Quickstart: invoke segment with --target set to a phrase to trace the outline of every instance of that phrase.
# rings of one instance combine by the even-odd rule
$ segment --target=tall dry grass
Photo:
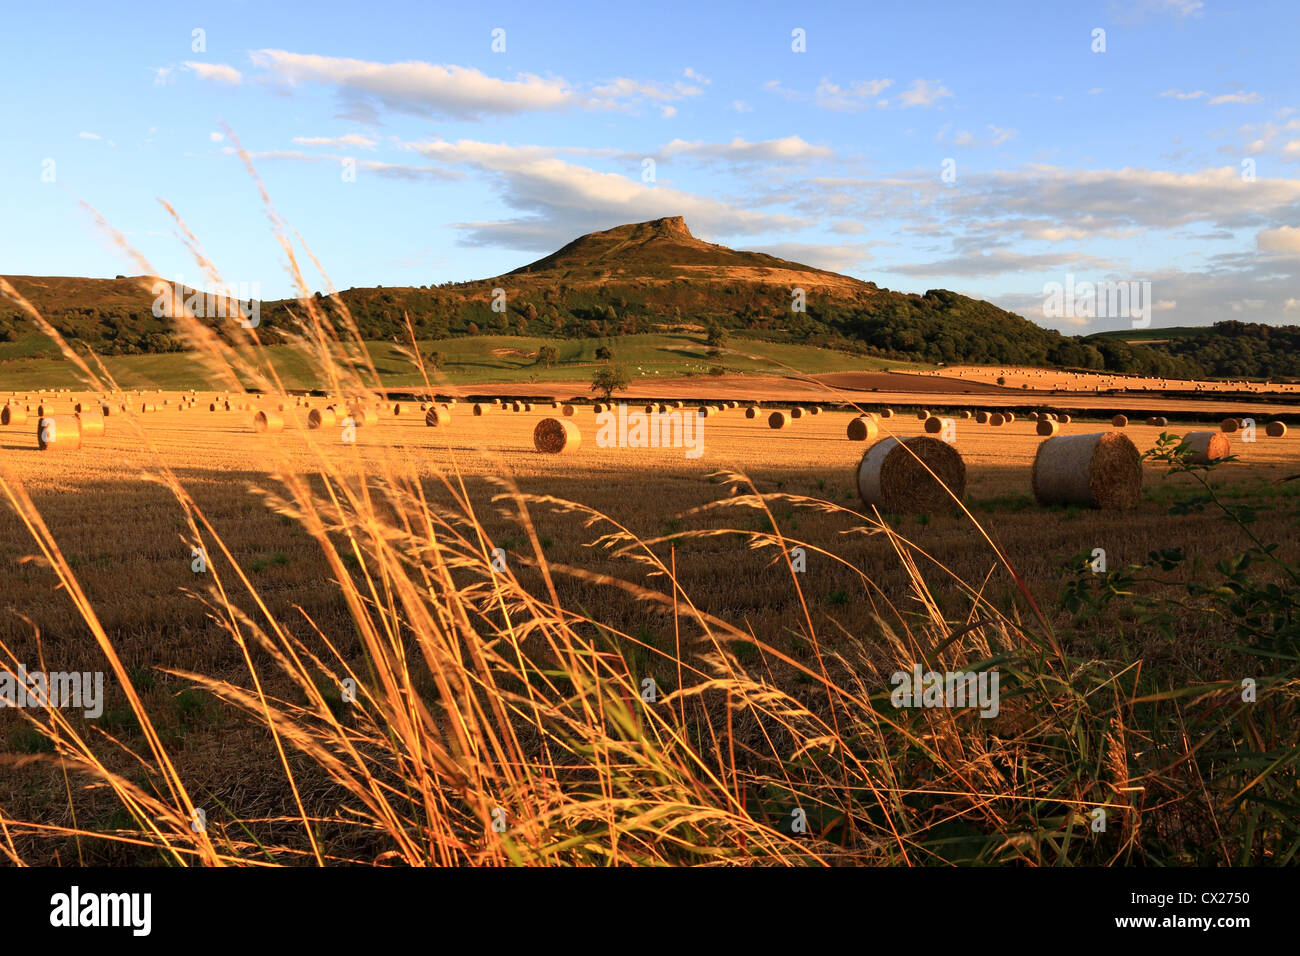
[[[1153,710],[1136,663],[1069,657],[1023,587],[1025,618],[1000,610],[983,597],[987,581],[962,581],[880,518],[809,498],[760,494],[738,473],[718,476],[732,491],[709,508],[765,515],[764,531],[690,531],[647,541],[582,503],[522,492],[504,472],[491,506],[511,510],[528,532],[533,558],[502,571],[493,563],[494,544],[459,471],[441,474],[431,488],[413,455],[396,446],[363,461],[356,447],[298,426],[292,438],[313,451],[310,471],[279,461],[261,499],[308,534],[326,558],[354,630],[297,638],[290,622],[275,616],[176,473],[159,457],[156,473],[184,510],[192,542],[209,556],[208,588],[196,593],[242,654],[248,672],[241,682],[172,669],[267,730],[294,812],[278,818],[243,819],[196,796],[156,729],[73,571],[18,478],[0,465],[0,489],[91,632],[142,729],[146,747],[129,755],[151,783],[146,787],[111,769],[105,750],[128,747],[103,732],[80,732],[53,707],[22,713],[55,752],[42,758],[62,767],[69,794],[87,785],[111,792],[131,823],[114,829],[0,815],[0,850],[17,865],[33,841],[110,842],[176,865],[288,864],[523,865],[1074,863],[1176,862],[1183,842],[1201,840],[1223,805],[1192,773],[1198,745],[1167,736],[1201,696],[1172,694]],[[744,535],[748,548],[768,549],[800,585],[789,555],[795,544],[841,564],[832,547],[783,535],[771,511],[778,499],[786,507],[843,511],[892,548],[911,583],[903,602],[857,574],[878,626],[874,634],[839,633],[804,606],[803,654],[757,641],[745,625],[700,611],[674,574],[675,547],[699,535]],[[262,191],[301,300],[295,332],[282,334],[307,356],[333,395],[378,402],[380,383],[351,317],[337,298],[315,299],[299,263],[312,254],[282,223]],[[973,710],[893,708],[889,675],[919,662],[929,671],[999,671],[1001,714],[984,720]],[[192,315],[180,315],[176,327],[233,392],[249,385],[269,395],[285,394],[252,328],[217,332]],[[643,580],[618,579],[547,561],[530,517],[540,508],[581,515],[595,546],[615,550],[647,572]],[[617,590],[671,623],[677,646],[669,654],[561,599],[564,581]],[[116,387],[7,285],[0,290],[19,304],[100,392]],[[1013,565],[970,516],[971,534],[983,536],[1002,573],[1018,581]],[[221,277],[171,207],[198,265],[215,282]],[[935,594],[962,595],[965,611],[957,620],[942,611]],[[9,671],[20,663],[7,647],[0,650]]]

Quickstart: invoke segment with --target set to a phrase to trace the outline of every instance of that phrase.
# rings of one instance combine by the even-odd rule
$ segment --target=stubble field
[[[707,654],[665,609],[596,578],[603,575],[655,590],[669,586],[645,561],[649,551],[674,570],[682,598],[797,660],[874,645],[885,621],[926,615],[915,579],[887,534],[866,534],[854,471],[866,445],[844,437],[851,412],[829,410],[778,431],[734,408],[702,420],[703,455],[693,460],[679,448],[598,448],[594,410],[580,405],[572,419],[584,436],[580,450],[552,457],[533,450],[532,428],[554,409],[472,415],[464,402],[453,408],[451,427],[429,428],[416,404],[383,405],[380,420],[344,442],[340,428],[307,431],[305,409],[289,408],[282,434],[254,434],[251,410],[209,412],[205,394],[196,408],[176,410],[182,393],[151,395],[160,411],[111,414],[105,434],[75,451],[39,452],[33,424],[0,429],[6,485],[29,494],[165,738],[178,767],[223,818],[293,815],[269,735],[206,692],[162,669],[196,672],[243,686],[250,682],[244,649],[231,639],[217,579],[230,603],[257,619],[260,602],[304,642],[319,631],[356,664],[361,656],[353,619],[329,562],[299,521],[267,497],[283,495],[283,476],[344,475],[360,476],[398,469],[413,478],[434,508],[447,507],[460,486],[502,562],[529,590],[547,591],[536,566],[540,551],[562,604],[577,607],[623,637],[613,640],[635,671],[669,690]],[[935,603],[953,620],[971,612],[974,591],[1015,620],[1042,614],[1069,653],[1132,660],[1189,684],[1219,679],[1233,626],[1190,611],[1174,623],[1176,642],[1136,620],[1080,625],[1058,602],[1071,556],[1103,549],[1110,567],[1141,563],[1151,551],[1182,548],[1191,566],[1204,567],[1246,546],[1239,529],[1210,512],[1170,516],[1170,504],[1193,491],[1192,480],[1147,463],[1143,502],[1125,513],[1039,507],[1030,495],[1029,472],[1040,439],[1025,419],[997,428],[958,419],[955,443],[967,465],[966,514],[884,515],[908,549]],[[11,508],[0,516],[0,640],[30,669],[91,671],[108,669],[90,631]],[[78,790],[54,765],[39,762],[14,767],[0,787],[0,804],[8,818],[103,827],[114,821],[112,802]],[[1224,494],[1284,515],[1297,489],[1278,481],[1300,470],[1300,438],[1264,438],[1262,427],[1255,443],[1232,442],[1237,461],[1214,472]],[[751,534],[774,530],[761,510],[741,506],[748,491],[738,474],[769,495],[772,519],[787,548],[803,547],[805,566],[794,574],[776,547],[756,548]],[[104,716],[93,730],[141,746],[140,728],[110,672]],[[13,711],[0,713],[0,737],[10,753],[41,753],[47,745]],[[193,531],[165,478],[170,471],[225,544],[221,554]],[[742,648],[737,659],[805,693],[815,685],[804,674]],[[532,500],[524,522],[511,491],[581,503],[611,521]],[[39,859],[71,861],[73,842],[34,839],[24,847]],[[911,409],[900,409],[880,433],[907,437],[923,431]],[[1167,429],[1134,424],[1125,430],[1143,452],[1164,432],[1186,431],[1173,421]],[[624,555],[599,537],[620,528],[651,544]],[[1073,420],[1063,434],[1111,430],[1110,421]],[[291,700],[295,688],[272,677],[267,692]],[[110,767],[129,776],[133,761],[120,755],[104,757]],[[192,549],[202,543],[210,568],[195,574]],[[239,567],[259,598],[231,585]],[[1002,566],[993,545],[1001,549],[1023,586]],[[329,786],[316,780],[324,813]],[[254,646],[250,658],[261,667],[268,659]],[[133,858],[119,847],[108,859]]]

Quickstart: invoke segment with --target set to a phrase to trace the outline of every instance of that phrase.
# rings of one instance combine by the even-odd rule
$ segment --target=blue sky
[[[88,203],[164,276],[202,279],[159,198],[172,203],[229,282],[257,284],[266,298],[291,294],[284,254],[227,130],[247,149],[281,217],[306,240],[336,286],[415,285],[496,275],[550,252],[581,233],[665,215],[683,215],[697,237],[739,248],[760,249],[911,292],[941,287],[979,296],[1071,334],[1128,325],[1126,321],[1043,319],[1043,286],[1051,281],[1150,280],[1157,326],[1239,320],[1300,323],[1300,3],[1141,0],[1125,3],[762,4],[699,4],[133,3],[127,12],[89,4],[9,5],[0,70],[7,101],[0,198],[0,273],[112,276],[142,271],[95,222]],[[504,30],[504,52],[492,50],[496,29]]]

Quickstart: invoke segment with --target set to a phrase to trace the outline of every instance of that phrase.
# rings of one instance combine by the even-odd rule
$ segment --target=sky
[[[0,79],[6,100],[0,166],[0,274],[109,276],[144,271],[113,237],[118,232],[161,276],[203,282],[168,202],[229,283],[274,299],[295,293],[270,215],[236,145],[245,149],[277,212],[325,269],[308,275],[312,288],[422,285],[495,276],[547,254],[580,234],[662,216],[683,215],[695,236],[737,248],[760,250],[914,293],[941,287],[988,300],[1069,335],[1129,327],[1127,318],[1044,315],[1045,289],[1052,283],[1149,282],[1154,328],[1229,320],[1300,324],[1300,3],[1207,0],[1029,3],[394,3],[374,2],[5,4]]]

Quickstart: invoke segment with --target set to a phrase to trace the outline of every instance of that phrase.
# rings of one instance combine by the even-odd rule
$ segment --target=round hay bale
[[[400,416],[402,411],[402,407],[400,403],[394,403],[392,410],[392,414],[395,416]]]
[[[567,420],[554,418],[544,418],[535,427],[533,436],[535,448],[542,453],[554,454],[577,450],[581,444],[581,434],[575,423]]]
[[[1124,433],[1113,432],[1051,437],[1040,443],[1031,472],[1031,483],[1034,496],[1040,504],[1080,505],[1109,510],[1121,510],[1134,507],[1140,499],[1143,474],[1139,452],[1134,444]]]
[[[1057,435],[1060,430],[1060,424],[1054,421],[1043,419],[1036,422],[1036,434],[1040,436],[1049,437]]]
[[[1150,424],[1156,427],[1167,427],[1169,423],[1167,418],[1163,417],[1154,417]]]
[[[88,409],[84,411],[79,411],[76,415],[80,423],[80,429],[83,437],[90,437],[103,436],[105,429],[104,415],[97,410]]]
[[[1278,438],[1285,437],[1287,433],[1287,425],[1281,421],[1271,421],[1265,425],[1265,434],[1269,437],[1274,437]]]
[[[805,409],[797,406],[790,409],[789,415],[792,420],[802,418],[805,414]]]
[[[80,420],[71,416],[47,416],[39,419],[37,429],[38,448],[43,451],[56,450],[75,450],[80,448],[82,439]]]
[[[1056,416],[1056,420],[1063,425],[1071,423],[1072,419],[1069,414],[1059,414]]]
[[[865,505],[878,507],[887,512],[922,513],[952,509],[954,496],[959,500],[965,496],[966,468],[960,453],[950,444],[929,436],[914,436],[904,441],[891,437],[880,440],[867,449],[858,465],[856,478],[860,497]]]
[[[27,420],[28,414],[25,408],[18,405],[6,404],[0,412],[0,424],[6,425],[15,424],[24,424]]]
[[[916,413],[917,420],[926,421],[931,417],[931,412],[927,409],[919,409]]]
[[[975,419],[978,424],[988,424],[990,419],[990,415],[987,411],[981,410],[976,413]]]
[[[1183,442],[1189,446],[1190,450],[1187,456],[1187,461],[1194,464],[1209,464],[1212,460],[1228,457],[1231,453],[1231,442],[1222,432],[1206,431],[1194,431],[1186,434],[1183,438]]]
[[[781,411],[775,411],[770,414],[768,421],[769,427],[773,429],[780,429],[785,427],[790,423],[791,419],[790,413]]]
[[[335,410],[332,406],[322,409],[311,409],[308,416],[308,428],[314,430],[326,427],[333,427],[337,421],[337,415]]]
[[[374,408],[355,403],[349,407],[348,412],[358,427],[378,425],[379,421],[378,413]]]
[[[606,410],[606,405],[603,403],[595,403],[593,406],[593,410],[595,414],[603,414]]]
[[[426,412],[425,419],[426,426],[431,427],[437,427],[450,425],[451,421],[451,415],[450,410],[447,406],[441,405],[435,405]]]
[[[575,415],[576,409],[572,404],[565,404],[560,407],[563,417],[571,417]]]
[[[748,419],[756,419],[759,413],[759,409],[755,406],[748,406],[745,411],[745,417]]]
[[[1029,413],[1028,418],[1031,421],[1036,421],[1040,420],[1040,417],[1046,417],[1050,419],[1050,416],[1040,416],[1040,413],[1035,411]]]
[[[658,406],[652,403],[644,406],[644,411],[647,415],[654,413],[658,410]]]
[[[869,416],[863,415],[851,420],[847,427],[847,438],[852,441],[866,441],[876,439],[878,432],[878,427],[874,419]]]
[[[1003,418],[1005,423],[1009,424],[1014,422],[1016,417],[1013,412],[1008,411],[1008,412],[1003,413]]]
[[[991,426],[998,427],[1004,424],[1005,416],[1001,413],[996,412],[989,415],[988,420],[988,424]]]
[[[472,407],[472,414],[475,416],[480,416],[484,415],[488,407],[482,403],[475,403]]]
[[[1116,414],[1112,419],[1112,425],[1116,428],[1123,428],[1127,426],[1128,422],[1127,416],[1120,414]]]
[[[152,413],[157,411],[157,405],[154,403],[142,403],[140,408],[141,413]]]
[[[815,416],[821,413],[821,406],[812,406],[809,410],[809,414]]]
[[[939,434],[943,429],[943,420],[935,416],[931,416],[924,421],[924,432],[931,434]]]
[[[273,433],[282,432],[284,428],[284,420],[282,414],[278,411],[259,410],[254,416],[253,425],[254,430],[259,433]]]
[[[1233,418],[1229,418],[1222,421],[1220,428],[1223,433],[1232,434],[1239,430],[1239,422]]]
[[[530,412],[534,409],[532,403],[525,403],[522,409],[526,412]]]
[[[879,414],[880,418],[885,419],[892,418],[894,414],[893,410],[889,408],[883,408]]]
[[[967,410],[963,410],[960,414],[961,419],[965,420],[969,420],[973,417],[971,411]]]

